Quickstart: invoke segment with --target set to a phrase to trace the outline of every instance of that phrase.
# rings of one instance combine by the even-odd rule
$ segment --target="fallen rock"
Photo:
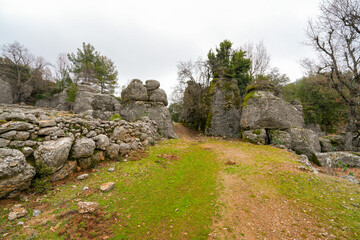
[[[360,183],[354,176],[350,175],[344,175],[346,176],[342,176],[340,177],[348,181],[356,184],[360,184]]]
[[[115,170],[115,168],[108,168],[108,172],[114,172]]]
[[[110,183],[105,183],[100,186],[100,190],[103,192],[107,192],[112,190],[114,188],[115,184],[114,182],[108,182]]]
[[[24,217],[29,213],[27,212],[26,208],[22,207],[22,205],[21,204],[17,204],[12,207],[8,216],[8,220],[11,221],[12,221],[19,218]]]
[[[52,181],[57,181],[61,180],[65,178],[74,172],[77,166],[77,165],[76,161],[67,161],[62,168],[57,171],[52,175],[51,180]]]
[[[80,175],[76,178],[79,180],[83,180],[88,178],[90,176],[87,174],[84,174]]]
[[[98,209],[99,205],[98,203],[92,202],[78,202],[77,204],[79,209],[79,213],[92,213],[96,211]]]
[[[311,130],[306,129],[302,129],[293,127],[293,128],[288,129],[287,131],[290,135],[291,139],[291,149],[295,151],[298,154],[305,154],[311,160],[313,160],[314,154],[320,152],[321,148],[318,136],[316,133]]]
[[[41,210],[34,210],[33,212],[33,216],[36,217],[40,215],[41,214]]]
[[[360,156],[347,152],[329,152],[327,153],[317,153],[316,156],[317,159],[321,165],[321,166],[326,167],[334,168],[347,166],[348,167],[360,168]]]

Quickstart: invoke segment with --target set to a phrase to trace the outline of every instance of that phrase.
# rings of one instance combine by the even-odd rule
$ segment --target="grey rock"
[[[111,136],[112,141],[113,140],[117,140],[124,141],[128,135],[128,130],[126,129],[122,126],[117,126],[119,127],[114,128],[113,133]]]
[[[22,152],[26,158],[30,156],[34,151],[31,147],[25,147],[21,149]]]
[[[36,209],[36,210],[33,211],[33,216],[36,217],[40,215],[41,214],[41,210]]]
[[[334,168],[337,167],[345,167],[345,165],[348,167],[360,168],[360,156],[347,152],[329,152],[327,153],[317,153],[316,156],[317,160],[320,162],[321,166],[326,167]]]
[[[106,150],[106,157],[111,160],[118,160],[119,156],[119,152],[120,146],[117,144],[112,143],[110,144],[109,145]]]
[[[14,197],[18,195],[20,191],[30,187],[31,181],[35,175],[35,168],[26,162],[25,156],[19,150],[11,149],[0,148],[0,198],[9,197]]]
[[[16,140],[24,141],[28,139],[30,135],[30,133],[25,131],[18,131],[14,137],[15,141]]]
[[[211,106],[207,121],[207,125],[205,131],[206,135],[217,136],[223,136],[235,138],[239,138],[240,130],[240,125],[239,121],[240,117],[240,108],[239,104],[240,100],[239,96],[240,94],[239,89],[235,81],[228,82],[228,81],[218,79],[214,88],[214,92],[211,98]],[[228,85],[229,83],[229,87],[225,87]]]
[[[63,167],[54,173],[51,177],[51,181],[57,181],[61,180],[65,178],[74,172],[77,166],[77,165],[76,161],[67,161],[63,166]]]
[[[325,136],[325,134],[326,133],[322,132],[320,125],[316,123],[307,123],[305,127],[305,128],[313,131],[318,134],[319,137]]]
[[[24,217],[28,214],[27,210],[20,204],[17,204],[13,206],[10,211],[8,216],[8,220],[11,221],[12,221],[19,218]]]
[[[82,137],[84,138],[77,139],[72,149],[72,156],[75,158],[79,158],[90,157],[93,153],[95,149],[96,146],[94,141],[92,139],[86,138]]]
[[[321,140],[324,144],[325,140],[328,144],[330,142],[331,146],[331,149],[329,145],[327,145],[327,149],[326,147],[325,150],[334,151],[344,151],[345,149],[345,141],[344,136],[340,135],[327,135],[329,136],[324,136],[320,138],[320,142]],[[328,139],[329,141],[327,141]]]
[[[4,148],[8,146],[10,144],[10,140],[5,139],[1,138],[0,139],[0,148]]]
[[[13,99],[12,92],[11,84],[8,82],[1,79],[0,80],[0,103],[11,104],[13,103]]]
[[[98,203],[92,202],[78,202],[78,204],[77,204],[79,209],[78,211],[83,214],[86,213],[90,213],[94,212],[98,209],[99,205]]]
[[[262,128],[271,129],[286,129],[294,127],[300,128],[304,128],[305,124],[303,119],[302,112],[289,103],[269,92],[261,91],[256,91],[248,93],[245,98],[241,115],[241,127],[247,129],[245,128],[256,129]]]
[[[155,89],[157,90],[148,91],[149,101],[156,102],[160,102],[164,104],[166,106],[168,105],[167,96],[164,90],[162,89]]]
[[[95,164],[101,161],[104,161],[105,159],[105,155],[104,151],[95,151],[95,153],[91,156],[91,160],[93,164]]]
[[[331,152],[335,150],[335,149],[332,145],[330,140],[326,138],[322,137],[319,138],[319,139],[321,147],[321,152]]]
[[[356,184],[360,184],[360,182],[356,179],[357,178],[351,175],[344,175],[346,176],[342,176],[340,177],[348,181]]]
[[[253,130],[243,131],[242,136],[243,140],[251,143],[263,145],[266,143],[266,137],[267,139],[266,130],[264,129],[255,129],[257,130]]]
[[[126,103],[132,101],[146,101],[148,100],[148,96],[146,87],[143,84],[141,80],[137,79],[133,79],[127,87],[122,91],[121,95],[121,99],[122,103]]]
[[[160,82],[156,80],[146,80],[145,85],[146,89],[149,91],[155,90],[159,88],[160,86]]]
[[[0,137],[5,139],[12,140],[15,138],[17,131],[11,131],[4,133],[0,135]]]
[[[42,128],[52,127],[56,126],[56,124],[55,120],[51,119],[52,120],[45,120],[39,121],[39,126]]]
[[[46,127],[48,128],[43,128],[39,130],[38,135],[43,136],[56,136],[61,137],[65,136],[65,134],[64,130],[57,127]]]
[[[108,172],[114,172],[115,170],[115,168],[108,168]]]
[[[68,158],[69,154],[73,141],[73,139],[69,137],[64,137],[66,138],[61,138],[56,140],[46,141],[41,145],[39,147],[34,153],[35,161],[38,166],[45,165],[51,168],[52,168],[52,173],[53,173],[58,170],[64,165]]]
[[[8,114],[5,119],[8,121],[21,121],[30,122],[36,124],[38,123],[38,121],[36,117],[32,114],[27,114],[20,112],[14,112],[9,114]]]
[[[108,182],[110,183],[105,183],[100,186],[100,190],[103,192],[107,192],[112,190],[114,188],[115,184],[114,182]]]
[[[286,148],[290,148],[291,146],[291,138],[289,133],[285,131],[277,130],[268,130],[269,137],[270,143],[271,144],[278,147],[282,145],[283,146]]]
[[[19,131],[26,131],[33,128],[34,126],[32,124],[25,122],[8,122],[0,126],[0,134],[3,133],[14,130]]]
[[[87,174],[84,174],[80,175],[76,178],[79,180],[83,180],[88,178],[90,176]]]
[[[89,187],[83,187],[83,189],[81,190],[85,191],[89,190]]]
[[[123,156],[129,153],[129,152],[131,148],[132,147],[128,144],[123,142],[121,144],[120,142],[119,150],[119,154]]]
[[[314,168],[310,162],[307,156],[305,155],[300,155],[298,161],[303,164],[310,170],[316,174],[318,173],[317,169]]]
[[[103,134],[101,134],[93,138],[95,140],[96,148],[96,149],[105,150],[106,150],[106,149],[110,143],[110,138]]]
[[[315,153],[321,152],[321,148],[320,144],[319,139],[316,133],[310,130],[306,129],[302,129],[293,127],[293,128],[288,129],[287,131],[290,135],[291,139],[291,149],[295,151],[296,153],[300,154],[304,154],[309,157],[309,160],[313,158]]]

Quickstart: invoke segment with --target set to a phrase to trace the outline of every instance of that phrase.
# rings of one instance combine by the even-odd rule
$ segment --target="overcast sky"
[[[319,0],[254,0],[250,1],[234,0],[183,0],[179,1],[165,0],[105,0],[99,1],[83,0],[0,0],[0,45],[17,41],[21,43],[37,56],[42,56],[50,62],[54,64],[59,53],[67,53],[76,52],[77,48],[81,48],[83,42],[92,44],[97,51],[113,60],[119,72],[119,84],[123,85],[133,78],[138,78],[144,81],[148,79],[156,79],[160,81],[161,85],[169,95],[177,80],[177,70],[176,66],[179,61],[195,60],[201,56],[205,59],[209,49],[214,48],[225,39],[232,41],[234,47],[239,47],[248,42],[263,42],[271,57],[271,66],[279,68],[281,73],[285,73],[294,81],[304,75],[298,61],[305,57],[313,57],[313,50],[302,45],[305,40],[304,30],[309,18],[314,18],[318,13]]]

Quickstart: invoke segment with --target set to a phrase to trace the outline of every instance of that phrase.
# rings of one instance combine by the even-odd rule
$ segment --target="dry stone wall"
[[[46,172],[52,181],[62,180],[77,169],[86,169],[94,166],[99,162],[107,159],[118,160],[121,156],[125,156],[132,150],[137,150],[155,142],[159,138],[156,122],[144,116],[135,122],[130,122],[123,120],[107,121],[94,118],[90,115],[82,114],[72,114],[68,112],[37,108],[26,106],[0,104],[0,198],[17,196],[23,190],[29,187],[33,178]]]

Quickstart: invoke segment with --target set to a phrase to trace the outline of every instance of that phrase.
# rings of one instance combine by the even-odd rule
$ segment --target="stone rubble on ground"
[[[77,205],[78,205],[78,209],[79,213],[92,213],[96,211],[98,209],[99,205],[98,203],[92,202],[78,202]]]
[[[15,205],[11,208],[8,216],[8,220],[11,221],[12,221],[19,218],[27,216],[28,212],[27,212],[26,208],[24,208],[21,204],[17,204]]]
[[[105,183],[100,186],[100,190],[103,192],[107,192],[112,190],[114,188],[115,184],[114,182],[108,182],[110,183]]]

